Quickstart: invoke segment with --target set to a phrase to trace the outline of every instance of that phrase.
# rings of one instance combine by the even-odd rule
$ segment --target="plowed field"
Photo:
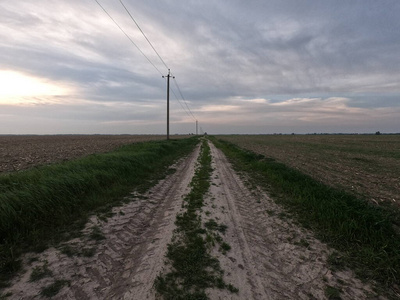
[[[400,207],[400,135],[271,135],[243,136],[234,135],[230,136],[218,136],[218,138],[234,143],[240,147],[274,159],[299,170],[328,185],[336,187],[366,198],[375,204],[390,203]]]
[[[35,166],[68,160],[96,153],[108,152],[122,145],[153,140],[161,140],[167,138],[163,135],[56,135],[8,136],[0,136],[0,172],[11,172],[26,169]],[[174,136],[174,138],[181,138],[186,136]]]

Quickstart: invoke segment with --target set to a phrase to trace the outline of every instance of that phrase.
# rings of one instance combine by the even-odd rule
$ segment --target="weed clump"
[[[58,294],[61,289],[65,286],[70,284],[70,282],[66,280],[56,280],[54,283],[45,288],[41,291],[41,295],[45,297],[50,298]]]
[[[223,224],[219,224],[213,219],[211,219],[204,224],[204,225],[207,229],[211,230],[215,230],[220,232],[224,234],[226,231],[227,230],[227,226]]]
[[[326,295],[328,299],[337,300],[341,300],[340,294],[341,290],[334,287],[328,285],[325,289],[325,295]]]
[[[38,281],[43,278],[47,277],[52,276],[52,272],[48,269],[48,265],[47,261],[41,266],[34,267],[31,273],[29,282],[33,282]]]

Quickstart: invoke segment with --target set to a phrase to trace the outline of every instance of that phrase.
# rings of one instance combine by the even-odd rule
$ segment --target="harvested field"
[[[5,135],[0,137],[0,172],[12,172],[30,168],[30,167],[68,160],[73,159],[95,153],[104,153],[115,149],[122,145],[153,140],[162,140],[166,138],[164,135],[20,135]],[[174,138],[182,138],[188,136],[174,136]]]
[[[400,135],[261,135],[251,136],[233,135],[231,136],[218,136],[217,138],[231,142],[242,148],[273,158],[289,166],[297,169],[328,185],[336,187],[366,198],[375,203],[391,203],[400,208]]]

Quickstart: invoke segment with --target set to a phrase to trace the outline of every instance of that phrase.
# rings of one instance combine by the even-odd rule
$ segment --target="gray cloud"
[[[386,116],[386,108],[398,113],[400,89],[400,37],[399,24],[400,3],[396,1],[340,1],[335,3],[318,1],[232,1],[226,2],[204,1],[144,1],[124,0],[125,3],[174,74],[193,112],[209,131],[222,132],[235,130],[242,133],[258,132],[261,128],[278,132],[299,128],[303,130],[335,132],[345,130],[366,132],[372,126],[362,118],[354,118],[355,108],[362,109],[363,114],[386,122],[377,121],[373,130],[396,131],[396,118]],[[165,81],[161,76],[119,30],[94,1],[84,2],[75,0],[66,2],[41,1],[40,5],[32,1],[0,3],[0,68],[43,79],[71,89],[71,94],[63,96],[67,104],[51,104],[34,107],[21,104],[12,107],[0,103],[3,116],[20,115],[31,120],[29,128],[35,128],[35,121],[50,122],[48,116],[58,116],[65,124],[59,127],[65,132],[70,128],[80,128],[72,124],[90,122],[90,131],[103,132],[117,130],[138,133],[145,128],[164,133]],[[101,0],[102,4],[164,75],[167,71],[117,1]],[[341,128],[332,123],[327,124],[315,116],[326,114],[321,110],[313,110],[313,122],[304,123],[310,109],[288,99],[348,99],[333,106],[335,121],[343,124]],[[176,124],[176,130],[184,132],[192,121],[172,95],[172,119]],[[241,112],[228,109],[222,112],[219,108],[236,106],[236,99],[241,99]],[[317,107],[324,106],[325,102],[315,100],[312,104]],[[267,99],[267,103],[256,103],[252,99]],[[43,131],[46,126],[38,126],[38,131]],[[280,118],[287,115],[290,107],[290,118]],[[25,128],[20,124],[19,129],[23,134]],[[275,122],[271,125],[263,116]],[[287,106],[273,105],[287,102]],[[54,97],[56,103],[62,98]]]

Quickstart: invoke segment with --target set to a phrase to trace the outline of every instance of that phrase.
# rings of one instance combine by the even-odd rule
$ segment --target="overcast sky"
[[[135,0],[122,0],[176,79],[171,81],[170,116],[170,133],[184,133],[195,132],[195,117],[199,122],[199,129],[212,133],[271,133],[400,132],[400,1],[353,0],[321,1],[251,0],[247,1]],[[167,75],[167,69],[150,46],[118,0],[97,0],[155,66],[153,66],[114,23],[94,0],[38,0],[0,1],[0,134],[32,134],[99,133],[164,134],[166,130],[166,81],[160,74]],[[186,103],[182,99],[176,84],[177,81]]]

